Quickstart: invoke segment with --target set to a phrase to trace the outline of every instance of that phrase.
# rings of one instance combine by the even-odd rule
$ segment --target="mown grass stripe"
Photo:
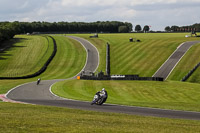
[[[199,85],[197,84],[192,85],[187,83],[177,82],[161,82],[139,81],[96,81],[76,80],[72,80],[68,81],[65,81],[63,87],[61,83],[62,89],[67,89],[64,94],[61,92],[64,97],[90,101],[97,90],[98,91],[105,87],[108,92],[108,96],[107,103],[115,103],[128,105],[141,106],[155,107],[167,109],[172,109],[194,111],[200,111],[199,106],[200,108],[199,100],[200,96]],[[60,94],[59,89],[60,88],[60,83],[58,83],[53,86],[53,91],[58,95]]]
[[[56,54],[55,58],[49,66],[50,67],[46,72],[46,73],[41,75],[41,77],[45,79],[48,78],[52,78],[57,79],[62,78],[67,78],[72,77],[82,70],[82,69],[84,66],[86,59],[86,52],[84,48],[83,48],[81,44],[75,41],[63,36],[52,36],[56,39],[58,47],[58,51],[60,51]],[[45,74],[49,73],[48,74],[48,75]],[[77,49],[79,50],[76,50]]]
[[[59,66],[68,66],[70,67],[66,67],[64,71],[62,72],[68,72],[71,66],[71,61],[75,60],[74,59],[73,53],[71,51],[72,47],[71,43],[70,45],[66,44],[64,40],[67,40],[64,38],[59,38],[59,42],[60,44],[69,45],[66,47],[65,45],[65,48],[63,52],[66,52],[66,54],[64,58],[67,58],[62,60],[64,61],[61,61],[57,62]],[[58,68],[55,72],[54,70],[54,74],[58,73],[60,71]],[[63,49],[63,45],[60,45],[60,49]],[[60,56],[61,57],[63,53],[61,53],[57,56]],[[71,58],[68,58],[69,57]]]
[[[1,109],[0,112],[0,116],[4,121],[0,121],[1,129],[4,130],[6,129],[6,132],[64,132],[68,131],[73,132],[109,132],[113,133],[118,132],[147,132],[151,133],[158,132],[162,133],[169,132],[179,132],[183,133],[194,132],[200,132],[200,122],[198,121],[172,119],[141,116],[130,115],[113,113],[97,112],[91,111],[84,111],[73,109],[62,108],[54,107],[40,106],[19,104],[1,103],[0,105]]]
[[[116,70],[120,71],[124,68],[125,68],[127,64],[123,64],[125,63],[122,62],[128,58],[132,58],[131,54],[129,54],[133,51],[131,49],[123,55],[126,55],[124,57],[121,55],[124,53],[118,54],[123,57],[123,58],[122,57],[120,61],[120,58],[117,57],[113,58],[112,56],[116,56],[115,55],[111,55],[111,66],[113,66],[110,68],[113,68],[113,73],[112,71],[113,74],[116,73]],[[133,54],[137,54],[139,51],[138,52],[136,51],[134,52],[133,53]],[[130,62],[129,63],[133,62],[134,59]],[[127,63],[129,61],[125,62]]]
[[[130,65],[132,61],[132,67],[134,67],[138,64],[142,64],[138,62],[141,62],[143,58],[144,60],[145,58],[143,57],[149,58],[145,55],[147,54],[143,48],[143,51],[138,51],[139,56],[138,54],[137,56],[137,53],[135,53],[136,57],[132,56],[127,57],[129,58],[124,59],[122,64],[125,66],[122,68],[122,71],[129,70],[126,68],[132,68],[130,67],[129,67],[129,63]],[[148,49],[148,47],[151,47],[151,45],[149,45],[145,46],[147,45],[143,46]],[[141,65],[140,68],[144,65],[145,65],[146,62],[143,62],[145,63]],[[139,70],[138,68],[137,70]],[[138,73],[139,75],[139,72]]]
[[[66,48],[64,41],[63,41],[58,37],[53,36],[54,40],[55,39],[57,43],[57,50],[60,52],[57,52],[57,53],[54,60],[53,61],[50,65],[52,66],[51,67],[48,71],[48,74],[52,76],[54,75],[55,79],[57,77],[59,77],[61,71],[61,73],[63,72],[56,68],[59,68],[63,66],[63,67],[66,65],[64,65],[66,62],[64,58],[71,56],[69,54],[69,50],[67,49]],[[56,57],[63,57],[61,60]],[[44,76],[45,77],[47,76],[41,75],[42,78]],[[53,64],[54,67],[52,67]],[[65,50],[65,55],[64,53]],[[65,69],[67,69],[66,67]],[[66,72],[65,70],[64,72]],[[70,45],[69,46],[70,48]]]
[[[196,38],[187,38],[183,37],[188,33],[175,33],[177,34],[172,33],[158,34],[136,34],[132,33],[130,34],[101,34],[100,33],[99,38],[91,39],[88,38],[89,35],[76,35],[95,42],[94,43],[99,41],[97,40],[102,40],[106,43],[107,42],[109,42],[111,46],[111,74],[117,74],[121,73],[124,74],[127,72],[128,74],[132,73],[136,73],[141,75],[142,76],[152,76],[157,70],[173,52],[176,48],[178,46],[182,43],[186,41],[189,41],[196,40]],[[139,43],[130,43],[129,40],[130,37],[137,38],[135,39],[139,39],[142,41]],[[180,71],[176,70],[178,71],[176,75],[177,76],[185,75],[186,71]],[[135,48],[135,45],[140,45],[139,50],[141,50],[140,52],[144,54],[142,57],[141,54],[136,52],[138,48]],[[153,46],[146,49],[148,48],[146,48],[142,46],[147,46],[149,45]],[[130,51],[133,50],[133,53],[128,55],[128,52],[132,52]],[[128,47],[133,45],[133,48],[128,49]],[[121,71],[119,70],[123,67],[124,70]],[[143,52],[143,51],[146,52],[146,57]],[[132,59],[127,59],[125,58],[131,58],[132,56]],[[154,50],[155,54],[154,52],[150,50]],[[182,73],[178,75],[177,75],[178,73]],[[124,59],[125,59],[127,60],[125,62]],[[157,51],[155,50],[153,49],[157,49]],[[98,46],[100,46],[99,43]],[[146,51],[144,50],[147,49]],[[142,61],[137,61],[140,60]],[[104,65],[105,67],[105,62]]]
[[[43,107],[28,105],[4,103],[1,103],[1,117],[4,121],[0,125],[9,132],[31,132],[35,131],[40,132],[54,132],[55,130],[59,132],[64,132],[68,130],[74,132],[85,132],[89,131],[94,132],[109,132],[151,132],[200,132],[199,123],[195,121],[178,120],[174,119],[173,120],[160,118],[142,117],[109,113],[100,113],[84,111],[64,109],[51,107]],[[132,105],[139,106],[154,107],[172,109],[190,110],[195,111],[200,111],[199,101],[200,97],[199,84],[186,83],[166,81],[161,83],[157,82],[129,81],[114,81],[110,82],[104,81],[79,81],[75,80],[73,81],[65,82],[60,86],[58,86],[58,90],[63,91],[66,86],[70,90],[61,93],[65,96],[69,96],[66,93],[75,88],[84,94],[83,100],[91,101],[96,91],[100,90],[104,86],[109,93],[108,102],[120,104]],[[57,63],[62,60],[63,61],[61,57],[56,56],[55,60],[50,64],[47,70],[43,75],[45,79],[51,79],[56,77],[61,78],[65,78],[70,73],[65,73],[63,68],[68,66],[62,66],[56,67]],[[4,93],[11,88],[22,83],[36,80],[36,78],[32,79],[24,80],[14,80],[10,81],[6,80],[0,80],[0,92]],[[173,38],[177,42],[184,34],[175,34],[171,35],[165,34],[151,34],[147,36],[146,34],[135,34],[138,39],[142,38],[147,39],[148,36],[155,39],[162,38],[166,38],[166,36],[170,36],[169,41]],[[66,45],[61,44],[62,48],[67,47],[70,40],[65,40]],[[65,57],[65,50],[60,49],[62,57]],[[58,74],[51,74],[55,69],[59,69]],[[76,96],[76,91],[75,94],[71,94],[75,99],[81,99]],[[164,44],[159,46],[161,49],[168,46]],[[96,45],[100,48],[104,48],[104,44]],[[93,39],[93,42],[99,43],[97,39]],[[105,35],[104,36],[102,39],[106,42]],[[63,38],[56,38],[56,40],[61,39],[65,39]],[[12,127],[10,127],[10,122],[12,122]],[[160,59],[156,57],[152,57],[155,59]],[[124,92],[119,94],[122,90]],[[128,36],[126,34],[122,36]],[[181,39],[184,41],[187,39]],[[167,42],[165,39],[163,42]],[[172,45],[176,45],[174,42]],[[138,93],[143,96],[139,96]],[[24,126],[18,126],[20,125],[26,125]],[[178,36],[180,37],[173,37]],[[44,127],[45,122],[45,129]]]
[[[18,43],[14,44],[13,43],[14,47],[11,47],[9,52],[7,53],[11,53],[14,55],[10,57],[5,61],[0,61],[0,64],[6,64],[3,69],[3,73],[0,73],[1,76],[10,77],[18,77],[28,75],[33,73],[41,68],[48,57],[47,56],[41,61],[41,57],[44,57],[44,54],[46,54],[46,49],[48,48],[48,44],[45,43],[45,38],[38,36],[21,36],[23,37],[18,40]],[[38,67],[35,67],[38,62],[43,62],[44,63],[39,63]],[[18,37],[17,35],[16,40]],[[12,61],[12,65],[11,63]]]

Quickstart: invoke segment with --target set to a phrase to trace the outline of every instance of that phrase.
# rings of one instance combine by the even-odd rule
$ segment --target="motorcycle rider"
[[[108,95],[106,90],[104,89],[106,88],[102,88],[102,89],[99,94],[100,94],[100,95],[103,100],[103,104],[107,99]]]
[[[106,90],[105,89],[104,87],[102,90],[97,92],[94,99],[96,99],[90,104],[92,105],[98,101],[95,101],[99,99],[97,99],[98,97],[102,100],[101,101],[98,105],[102,105],[107,99],[108,95]],[[97,96],[97,97],[96,98],[96,96]]]
[[[107,90],[106,92],[105,88],[102,88],[101,92],[100,90],[100,96],[104,98],[107,96]]]
[[[38,86],[41,80],[40,77],[37,81],[37,84]]]

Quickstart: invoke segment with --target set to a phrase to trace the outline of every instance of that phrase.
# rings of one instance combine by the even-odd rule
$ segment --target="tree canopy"
[[[0,23],[0,42],[7,40],[8,40],[14,37],[14,35],[19,33],[20,32],[19,29],[19,25],[16,23],[15,23],[4,22]]]
[[[186,26],[178,26],[174,25],[170,27],[171,26],[166,26],[165,28],[165,32],[166,31],[170,32],[168,31],[175,32],[189,32],[193,31],[200,32],[200,23],[197,23],[192,25]]]
[[[140,25],[136,25],[135,27],[135,31],[140,32],[142,29]]]
[[[128,33],[129,31],[128,32],[128,27],[126,26],[119,26],[118,31],[120,33]]]
[[[48,32],[63,33],[89,33],[96,32],[101,33],[99,32],[110,33],[127,32],[131,32],[132,30],[132,24],[127,22],[111,21],[100,21],[87,23],[85,22],[52,22],[54,23],[46,22],[20,22],[16,21],[14,22],[0,22],[0,42],[7,40],[11,38],[16,34],[20,34],[37,32],[50,33]]]
[[[150,29],[148,25],[145,25],[143,29],[144,32],[148,32]]]
[[[168,26],[166,26],[165,29],[165,31],[169,32],[170,30],[171,32],[171,28]]]

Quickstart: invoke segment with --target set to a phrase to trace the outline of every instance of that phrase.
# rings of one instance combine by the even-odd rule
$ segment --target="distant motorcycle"
[[[97,92],[94,97],[92,103],[91,101],[91,105],[96,104],[97,105],[101,105],[106,102],[108,96],[106,92],[106,95],[101,95],[101,92]]]
[[[38,86],[41,80],[40,77],[37,81],[37,84]]]

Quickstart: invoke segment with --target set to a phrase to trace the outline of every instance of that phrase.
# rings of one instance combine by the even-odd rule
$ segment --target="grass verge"
[[[79,73],[83,68],[85,64],[86,60],[86,52],[85,50],[80,43],[72,39],[62,36],[53,36],[56,41],[57,45],[57,54],[49,65],[47,70],[44,73],[39,76],[43,78],[41,79],[63,79],[72,77]]]
[[[107,70],[106,69],[106,47],[107,41],[102,38],[89,38],[90,34],[70,34],[73,36],[77,36],[85,39],[92,43],[98,50],[99,52],[100,57],[100,61],[99,66],[97,70],[98,72],[103,71]]]
[[[70,109],[54,107],[40,106],[19,104],[1,103],[0,106],[0,118],[2,119],[0,122],[0,130],[6,133],[14,132],[18,133],[25,132],[49,132],[84,132],[115,132],[113,133],[120,132],[146,132],[151,133],[160,132],[160,133],[177,132],[185,133],[192,132],[200,132],[200,121],[183,120],[162,118],[150,117],[138,116],[122,114],[110,113],[105,113],[90,111],[85,111]]]
[[[176,49],[182,42],[197,40],[197,38],[185,38],[186,33],[154,33],[156,34],[148,33],[147,34],[141,33],[131,33],[127,34],[99,34],[99,38],[89,38],[90,34],[78,34],[74,36],[77,36],[82,37],[90,41],[102,52],[100,56],[104,61],[102,61],[104,66],[100,66],[101,69],[97,69],[105,71],[105,47],[107,42],[111,45],[111,74],[138,74],[141,76],[152,76],[157,70],[166,60]],[[129,38],[133,37],[132,38],[140,39],[142,41],[140,42],[129,42]],[[197,57],[197,55],[193,56]],[[104,50],[101,49],[103,48]]]
[[[48,37],[37,36],[33,36],[17,35],[19,36],[14,36],[16,37],[9,42],[10,44],[11,42],[10,47],[9,47],[2,52],[0,54],[0,76],[3,77],[17,77],[29,75],[34,73],[41,69],[42,67],[50,56],[53,50],[53,44],[52,40]]]
[[[20,84],[26,83],[27,82],[36,81],[39,76],[42,80],[55,79],[63,79],[71,77],[75,75],[79,72],[81,71],[85,64],[86,58],[86,52],[82,45],[75,41],[62,36],[52,36],[56,39],[57,47],[58,52],[57,53],[45,72],[37,77],[29,79],[11,80],[0,80],[0,94],[4,94],[5,93],[12,88]],[[1,59],[0,61],[1,63]]]
[[[196,111],[200,111],[200,85],[198,84],[187,83],[177,82],[163,82],[141,81],[107,81],[75,80],[67,80],[69,81],[64,81],[57,83],[53,86],[52,91],[56,94],[63,97],[72,99],[90,101],[93,99],[94,94],[104,88],[108,91],[108,96],[107,103],[108,103],[137,106],[158,108],[178,110]]]
[[[109,113],[101,113],[86,111],[74,110],[54,107],[40,106],[16,104],[4,103],[0,103],[0,118],[5,121],[0,121],[0,127],[1,131],[8,132],[78,132],[200,132],[199,121],[194,121],[170,119],[149,117],[142,117],[138,116]],[[177,108],[182,108],[183,105],[188,106],[183,109],[196,110],[200,107],[197,103],[199,98],[198,85],[188,84],[184,84],[181,86],[177,81],[172,85],[164,83],[163,85],[155,84],[155,82],[150,83],[143,82],[137,83],[109,83],[89,81],[84,83],[73,81],[69,81],[67,87],[80,89],[78,90],[72,90],[72,94],[78,95],[74,97],[80,97],[84,100],[91,100],[95,92],[103,87],[107,88],[109,95],[108,102],[117,101],[117,96],[121,97],[120,99],[124,100],[129,104],[133,102],[133,105],[138,105],[147,106],[155,104],[157,106],[163,106],[178,109],[174,106],[180,106]],[[70,69],[73,65],[66,64],[73,54],[67,55],[66,49],[68,48],[68,44],[72,46],[75,42],[79,48],[78,43],[66,38],[59,37],[55,37],[57,41],[60,45],[58,49],[61,53],[56,55],[56,59],[51,63],[46,72],[42,75],[42,79],[63,78],[71,77],[69,75],[74,75],[78,71],[71,73]],[[30,79],[26,80],[0,80],[0,92],[5,93],[11,88],[19,84],[35,80],[36,79]],[[127,93],[133,94],[135,90],[135,94],[132,99]],[[81,60],[80,64],[76,64],[75,68],[80,68]],[[134,100],[135,101],[127,101],[127,99]],[[158,93],[159,88],[163,88]],[[136,89],[142,89],[142,92]],[[122,93],[121,89],[126,91]],[[88,90],[89,85],[91,90]],[[184,90],[179,88],[184,87]],[[171,88],[174,92],[170,91]],[[159,99],[156,99],[158,95]],[[162,102],[159,102],[160,98]],[[182,105],[180,101],[183,101]],[[166,103],[166,105],[161,105]],[[73,58],[74,61],[76,58]]]
[[[200,52],[200,44],[195,44],[197,45],[192,46],[190,49],[186,54],[181,60],[175,68],[171,74],[168,79],[171,80],[175,80],[180,81],[183,77],[187,75],[187,73],[195,67],[200,61],[199,50]],[[191,77],[189,80],[186,80],[190,82],[200,83],[200,79],[198,79],[199,73],[200,71],[197,70]]]

